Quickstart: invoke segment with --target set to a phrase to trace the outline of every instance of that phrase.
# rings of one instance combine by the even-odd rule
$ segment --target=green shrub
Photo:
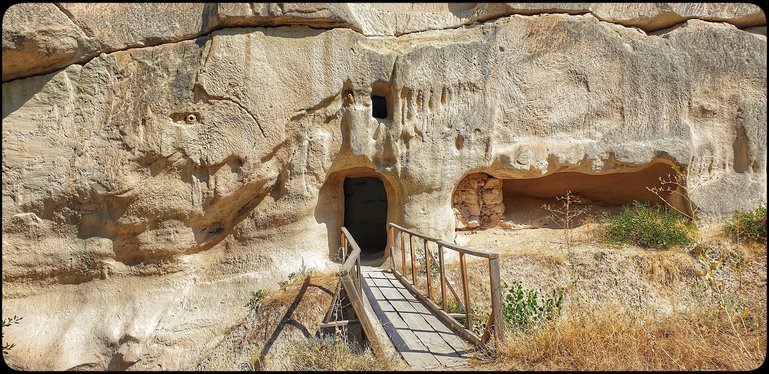
[[[730,222],[724,227],[727,234],[739,240],[744,239],[767,242],[767,222],[766,220],[767,206],[762,206],[753,211],[741,211],[735,212]]]
[[[502,313],[507,325],[515,329],[524,330],[560,316],[563,304],[565,291],[561,286],[548,293],[539,290],[525,289],[520,282],[515,281],[512,285],[502,284],[503,292]]]
[[[687,245],[694,242],[693,233],[695,229],[686,219],[675,212],[658,205],[654,206],[636,201],[624,207],[620,214],[613,216],[605,215],[601,218],[601,222],[607,224],[603,236],[608,243],[628,244],[634,244],[642,247],[660,249],[676,245]]]

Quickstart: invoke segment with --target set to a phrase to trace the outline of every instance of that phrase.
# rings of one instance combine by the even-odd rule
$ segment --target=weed
[[[2,328],[9,327],[16,324],[19,324],[22,318],[15,315],[13,317],[2,320]],[[11,349],[15,347],[15,343],[10,343],[3,342],[2,349],[3,355],[8,354]],[[2,335],[4,339],[4,332],[3,330]]]
[[[602,237],[609,243],[628,244],[634,244],[642,247],[660,249],[676,245],[688,245],[694,242],[693,236],[694,226],[675,213],[660,206],[653,206],[635,201],[630,205],[624,207],[620,214],[614,216],[604,215],[601,219],[602,223],[608,224]]]
[[[552,219],[561,224],[565,230],[565,238],[567,254],[569,261],[571,272],[571,283],[576,286],[579,279],[579,275],[577,271],[572,249],[573,239],[573,223],[575,219],[582,215],[587,214],[587,209],[583,208],[575,208],[577,197],[572,195],[571,191],[567,191],[566,195],[555,198],[562,203],[561,209],[547,204],[543,205],[543,208],[549,211]]]
[[[739,211],[734,213],[732,219],[726,224],[725,229],[726,234],[738,241],[745,239],[755,241],[767,243],[767,222],[766,220],[767,206],[761,206],[753,211]]]
[[[531,327],[539,325],[546,321],[552,320],[560,316],[563,305],[565,290],[561,286],[548,293],[541,290],[525,289],[520,282],[516,281],[512,285],[502,284],[503,292],[502,313],[504,318],[508,325],[517,330],[526,330]]]
[[[258,309],[260,304],[259,304],[264,297],[265,295],[263,290],[260,290],[256,291],[252,291],[251,293],[251,297],[247,305],[245,306],[250,310],[256,310]]]

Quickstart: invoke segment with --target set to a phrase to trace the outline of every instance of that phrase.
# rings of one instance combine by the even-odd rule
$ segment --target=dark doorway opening
[[[386,192],[382,181],[375,177],[346,177],[344,183],[345,206],[344,211],[344,225],[361,249],[361,263],[365,265],[380,266],[384,261],[387,242],[387,234],[386,229],[388,205]]]
[[[388,119],[387,104],[387,99],[383,96],[373,95],[371,96],[372,104],[372,117],[380,119]]]

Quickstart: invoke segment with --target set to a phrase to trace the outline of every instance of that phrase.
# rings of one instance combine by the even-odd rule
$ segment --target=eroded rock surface
[[[10,8],[3,19],[3,149],[2,207],[3,315],[21,315],[25,322],[5,335],[17,345],[5,359],[13,367],[28,370],[63,370],[71,368],[189,369],[205,358],[229,328],[245,317],[251,292],[270,287],[303,267],[329,270],[343,221],[345,176],[370,174],[383,180],[388,200],[388,220],[448,240],[456,227],[451,193],[469,173],[484,172],[496,178],[530,178],[566,171],[597,174],[637,171],[660,161],[689,176],[691,199],[705,212],[721,213],[754,208],[766,199],[766,36],[737,28],[766,24],[753,5],[670,7],[686,23],[657,35],[606,21],[614,19],[636,26],[655,18],[640,4],[637,13],[613,13],[600,6],[567,4],[570,14],[535,14],[556,5],[537,5],[528,13],[509,5],[415,5],[408,12],[394,5],[369,6],[370,14],[398,14],[394,17],[363,17],[363,4],[280,5],[218,4],[56,4],[19,4]],[[416,16],[423,13],[468,20],[484,8],[502,12],[472,26]],[[387,117],[372,118],[372,94],[386,98]],[[394,32],[369,32],[377,23]]]
[[[591,14],[601,20],[653,32],[674,26],[691,18],[730,23],[739,28],[763,27],[764,36],[766,20],[764,12],[757,5],[745,3],[725,4],[660,3],[614,4],[590,3],[291,3],[152,3],[137,4],[59,3],[23,3],[10,6],[3,18],[2,48],[3,52],[2,81],[55,71],[74,63],[84,63],[100,54],[131,48],[188,40],[225,27],[247,26],[252,27],[297,25],[323,29],[347,28],[368,36],[395,36],[431,30],[452,29],[515,14],[527,15],[561,13],[568,14]]]
[[[457,220],[456,225],[456,229],[483,229],[496,226],[502,221],[502,216],[505,210],[503,199],[502,181],[483,173],[471,174],[461,180],[453,194],[452,199],[453,206]]]

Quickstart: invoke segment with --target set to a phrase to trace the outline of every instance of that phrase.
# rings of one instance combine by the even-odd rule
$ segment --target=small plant
[[[251,293],[251,297],[249,301],[246,305],[246,307],[250,310],[257,310],[259,306],[259,304],[263,298],[264,296],[264,292],[263,290],[259,290],[257,291],[252,291]]]
[[[7,327],[17,324],[19,324],[23,317],[19,317],[15,315],[11,318],[5,319],[2,322],[2,326],[3,330]],[[15,347],[15,343],[9,343],[3,342],[2,350],[4,355],[9,353],[12,348]],[[1,335],[4,339],[4,330]]]
[[[728,235],[734,238],[738,241],[746,239],[748,240],[759,241],[766,243],[767,239],[767,222],[766,220],[767,206],[762,206],[753,211],[739,211],[734,213],[730,222],[725,226],[725,230]]]
[[[579,198],[571,193],[570,189],[564,196],[555,198],[563,205],[559,208],[546,204],[541,207],[549,211],[551,215],[551,219],[561,224],[565,231],[564,233],[565,237],[566,249],[571,271],[571,285],[576,286],[579,279],[579,274],[577,271],[572,248],[573,240],[573,228],[574,222],[579,216],[587,214],[588,209],[576,207]]]
[[[601,220],[608,225],[603,234],[605,240],[610,243],[627,244],[633,244],[643,247],[660,249],[675,245],[688,245],[694,242],[693,233],[694,229],[693,225],[674,212],[659,206],[655,207],[635,200],[631,205],[625,206],[619,215],[615,216],[604,215]]]
[[[534,326],[553,320],[561,315],[565,293],[565,289],[561,287],[556,288],[549,293],[544,292],[541,290],[525,289],[520,282],[516,281],[511,285],[503,284],[503,295],[502,310],[503,316],[508,325],[519,330],[526,330]]]

